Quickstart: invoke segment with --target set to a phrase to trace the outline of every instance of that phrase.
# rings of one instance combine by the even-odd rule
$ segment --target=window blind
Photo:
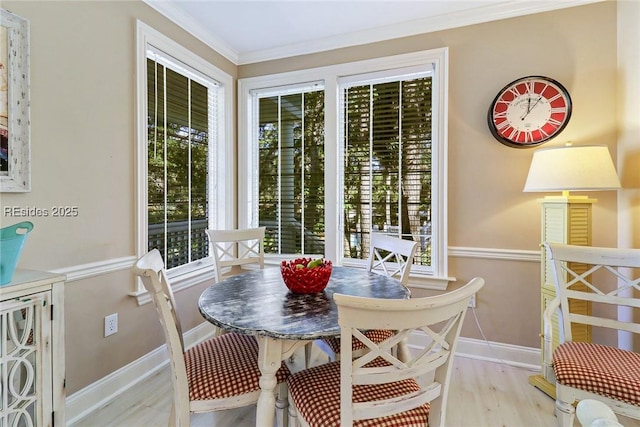
[[[148,249],[158,248],[163,255],[167,268],[175,268],[208,256],[209,247],[205,231],[209,224],[210,206],[209,194],[210,188],[210,167],[215,135],[218,85],[187,66],[150,48],[147,53],[147,100],[148,122],[147,177]]]
[[[324,93],[321,83],[302,85],[253,92],[257,121],[259,179],[256,186],[258,205],[259,224],[266,227],[265,252],[276,254],[299,254],[324,255]]]
[[[343,199],[345,208],[343,221],[345,257],[365,259],[369,252],[369,237],[371,232],[382,232],[406,239],[417,240],[420,244],[415,262],[430,266],[431,176],[431,91],[432,79],[430,71],[418,72],[414,69],[408,73],[399,71],[394,75],[390,72],[344,79],[341,84],[341,97],[344,152],[344,180]]]

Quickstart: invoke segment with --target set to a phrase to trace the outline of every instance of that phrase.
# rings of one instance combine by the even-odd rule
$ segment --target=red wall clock
[[[545,142],[556,136],[565,128],[571,116],[572,106],[569,94],[565,87],[555,80],[547,77],[539,76],[528,76],[516,80],[510,83],[499,92],[491,104],[488,113],[488,123],[490,131],[496,139],[507,146],[520,148],[536,146]]]

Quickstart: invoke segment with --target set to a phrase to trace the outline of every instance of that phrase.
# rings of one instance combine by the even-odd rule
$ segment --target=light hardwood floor
[[[447,427],[552,427],[556,426],[553,411],[554,402],[542,392],[528,384],[528,377],[536,372],[525,369],[509,366],[497,363],[457,357],[454,362],[454,369],[450,391],[447,421]],[[167,367],[144,382],[133,387],[111,402],[73,425],[73,427],[144,427],[167,426],[171,402],[169,368]],[[192,427],[249,427],[255,425],[255,406],[245,408],[214,413],[191,415],[191,423]],[[627,427],[640,427],[640,422],[620,417],[621,422]]]

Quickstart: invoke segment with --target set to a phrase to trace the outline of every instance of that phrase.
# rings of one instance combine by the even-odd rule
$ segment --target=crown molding
[[[189,15],[184,12],[172,2],[167,1],[141,0],[146,4],[167,18],[223,56],[237,66],[240,61],[240,54],[221,38],[214,34],[208,29],[197,22]]]
[[[301,55],[311,54],[330,50],[360,45],[454,28],[566,8],[601,2],[610,0],[548,0],[542,1],[520,0],[506,0],[501,3],[484,6],[449,14],[432,17],[324,38],[264,50],[245,52],[239,52],[233,48],[219,36],[214,34],[176,6],[173,2],[166,1],[142,0],[148,5],[222,55],[237,66]]]
[[[308,54],[388,40],[465,26],[555,10],[600,2],[608,0],[585,0],[545,1],[513,0],[502,3],[479,7],[458,12],[411,21],[355,32],[315,40],[311,42],[307,41],[266,50],[240,53],[238,65],[241,65]]]

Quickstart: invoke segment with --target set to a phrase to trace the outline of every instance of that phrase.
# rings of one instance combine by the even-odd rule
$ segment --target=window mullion
[[[402,134],[402,119],[403,109],[402,104],[403,100],[402,96],[403,82],[402,79],[399,83],[398,100],[398,174],[398,210],[397,214],[398,220],[398,229],[400,237],[402,238],[403,223],[402,222],[402,205],[403,201],[402,174],[403,147]]]
[[[277,182],[278,195],[277,210],[278,249],[278,253],[282,253],[282,187],[282,146],[283,148],[282,139],[282,119],[281,114],[282,110],[282,96],[278,95],[278,99],[277,108],[278,134],[277,138],[278,146],[277,175],[278,175]]]
[[[163,253],[165,258],[165,264],[168,264],[168,190],[168,174],[167,170],[168,150],[168,133],[167,129],[168,125],[167,91],[167,68],[164,66],[163,81],[163,157],[163,179],[164,183],[163,194],[163,207],[164,245],[164,249]]]
[[[188,197],[187,203],[188,209],[187,216],[188,220],[187,229],[188,234],[187,239],[188,244],[187,255],[188,262],[192,262],[192,150],[192,96],[192,80],[188,78],[187,99],[187,119],[188,123],[187,154],[188,158],[187,173],[188,192],[187,199]]]
[[[371,233],[373,229],[373,198],[374,194],[373,183],[373,149],[374,127],[374,105],[373,101],[374,85],[370,83],[369,88],[369,181],[368,185],[369,197],[369,227],[368,232]]]
[[[301,236],[301,250],[302,254],[305,254],[305,184],[305,113],[304,115],[305,107],[305,95],[304,91],[301,95],[301,157],[302,155],[301,164]]]

